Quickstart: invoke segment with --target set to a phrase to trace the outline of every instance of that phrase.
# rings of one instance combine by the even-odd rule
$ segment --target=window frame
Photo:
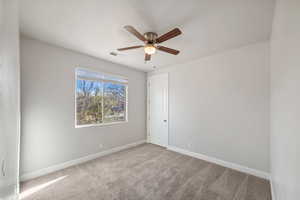
[[[75,101],[74,109],[75,119],[75,128],[95,127],[107,126],[111,126],[123,124],[128,123],[128,89],[129,81],[127,77],[122,76],[115,74],[108,73],[100,71],[97,71],[89,68],[81,67],[77,67],[74,69],[75,81],[74,93]],[[122,79],[127,80],[127,83],[123,85],[125,85],[125,91],[126,95],[125,102],[126,100],[125,107],[125,120],[121,121],[112,122],[104,123],[105,122],[93,124],[78,125],[77,122],[77,82],[78,78],[77,74],[77,70],[81,70],[79,69],[84,70],[94,73],[97,73],[113,77]],[[116,83],[116,81],[111,81],[113,83],[114,82]],[[107,81],[107,82],[111,82],[109,81]]]

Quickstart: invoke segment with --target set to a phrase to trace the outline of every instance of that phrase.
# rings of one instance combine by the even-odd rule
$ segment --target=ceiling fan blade
[[[137,45],[139,46],[134,46],[122,48],[116,49],[119,51],[129,50],[143,47],[143,45]]]
[[[151,59],[151,55],[146,53],[145,56],[145,61],[149,61]]]
[[[142,41],[145,41],[143,42],[147,41],[145,37],[140,33],[132,26],[128,25],[124,26],[124,28],[129,32],[136,36],[136,37]]]
[[[165,41],[175,37],[181,34],[182,33],[179,28],[176,28],[168,32],[156,39],[157,44],[158,43],[161,43]]]
[[[179,54],[180,51],[166,47],[162,46],[157,46],[157,48],[158,50],[166,52],[172,54],[176,55]]]

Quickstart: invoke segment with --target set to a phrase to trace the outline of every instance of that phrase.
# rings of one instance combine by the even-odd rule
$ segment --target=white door
[[[169,124],[168,115],[168,74],[158,74],[160,75],[155,75],[148,78],[148,137],[148,141],[155,144],[166,147],[168,146],[168,122]]]

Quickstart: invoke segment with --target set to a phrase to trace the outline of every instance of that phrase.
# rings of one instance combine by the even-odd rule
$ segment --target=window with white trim
[[[98,125],[121,122],[127,121],[127,99],[128,81],[126,78],[120,77],[116,75],[111,75],[99,72],[96,72],[85,69],[77,68],[76,71],[76,118],[76,127],[80,127]]]

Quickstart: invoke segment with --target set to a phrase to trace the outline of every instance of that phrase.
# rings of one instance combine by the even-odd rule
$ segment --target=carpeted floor
[[[68,199],[73,200],[269,200],[271,199],[269,182],[265,180],[204,161],[183,155],[170,151],[155,145],[145,144],[79,165],[69,168],[21,184],[21,199],[32,200],[64,200]]]

